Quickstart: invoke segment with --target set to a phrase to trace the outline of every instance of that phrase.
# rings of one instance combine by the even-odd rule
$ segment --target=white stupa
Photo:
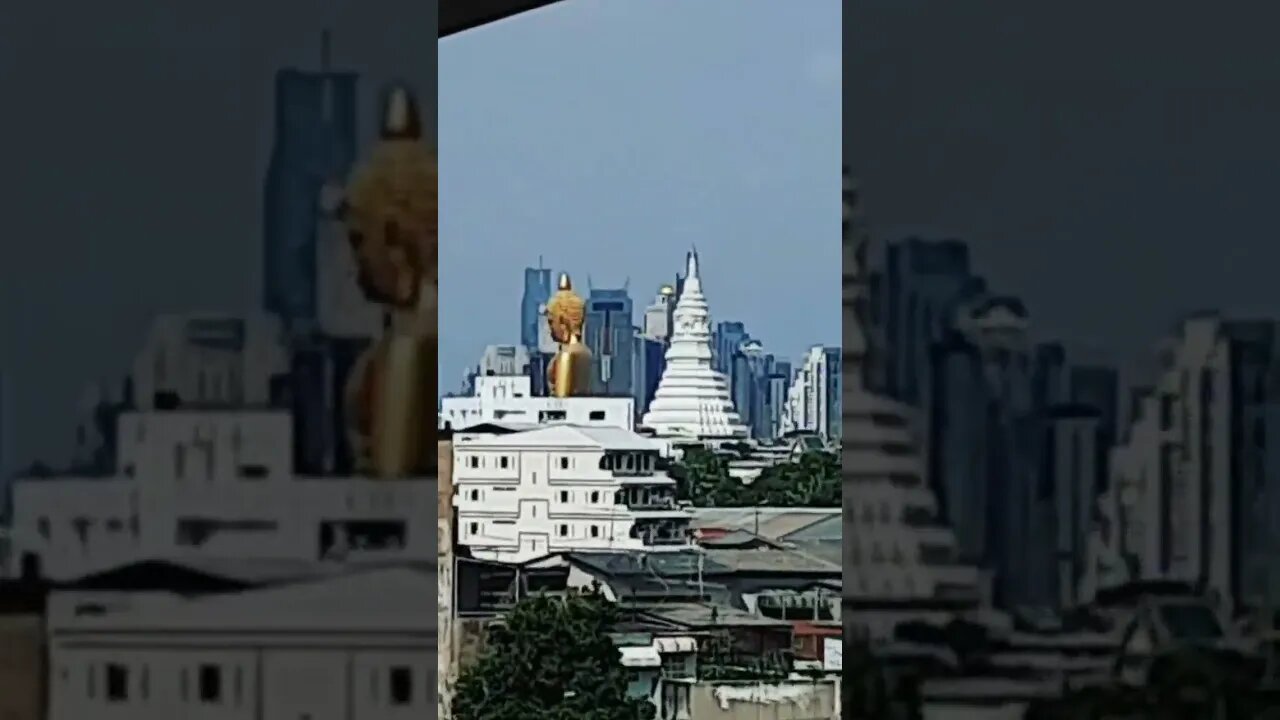
[[[641,422],[660,436],[680,436],[709,439],[747,437],[749,433],[735,409],[726,378],[711,367],[710,321],[707,302],[702,292],[698,270],[698,254],[694,250],[687,257],[687,276],[673,312],[673,325],[670,345],[665,355],[666,365],[655,394]]]
[[[843,280],[844,329],[843,366],[843,442],[842,451],[844,538],[845,598],[884,601],[943,597],[978,599],[979,581],[977,568],[960,562],[956,537],[941,515],[937,500],[928,482],[926,459],[917,438],[918,419],[914,409],[879,394],[867,386],[866,371],[874,350],[868,331],[867,305],[868,289],[867,258],[869,238],[861,210],[858,191],[846,169],[844,177]]]

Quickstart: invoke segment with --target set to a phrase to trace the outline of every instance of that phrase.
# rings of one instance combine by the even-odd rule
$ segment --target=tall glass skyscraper
[[[633,395],[633,381],[632,364],[634,357],[635,328],[633,324],[633,303],[626,288],[620,289],[591,289],[587,298],[586,335],[585,341],[592,353],[592,393],[599,396],[624,397]]]
[[[539,326],[542,321],[540,309],[550,298],[552,291],[551,269],[541,267],[541,261],[538,268],[529,267],[525,269],[524,280],[524,289],[521,304],[521,326],[520,331],[521,345],[530,348],[536,348],[539,344]]]
[[[263,211],[264,245],[263,291],[265,309],[280,316],[290,327],[314,321],[317,310],[317,235],[320,225],[319,196],[326,183],[344,183],[355,159],[357,123],[357,76],[353,73],[332,71],[329,67],[328,39],[326,35],[320,71],[282,69],[276,73],[274,143],[265,182]]]

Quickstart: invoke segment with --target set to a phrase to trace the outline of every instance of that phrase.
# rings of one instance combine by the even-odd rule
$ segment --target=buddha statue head
[[[550,299],[546,306],[546,315],[551,335],[557,343],[566,344],[576,337],[581,340],[585,322],[585,301],[573,291],[569,276],[562,273],[559,278],[558,290]]]
[[[344,193],[344,217],[358,270],[358,281],[368,300],[397,309],[411,309],[418,306],[424,282],[435,283],[438,267],[438,169],[436,153],[425,144],[418,105],[411,91],[403,86],[394,86],[385,91],[379,138],[366,162],[355,171]]]

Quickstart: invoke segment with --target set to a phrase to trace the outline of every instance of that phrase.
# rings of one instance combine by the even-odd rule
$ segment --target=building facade
[[[530,378],[526,376],[493,376],[476,378],[474,395],[443,398],[438,428],[458,431],[488,423],[531,426],[565,422],[577,425],[621,428],[629,430],[634,427],[635,408],[633,399],[628,397],[594,397],[588,396],[562,398],[534,395]]]
[[[434,530],[421,523],[435,504],[435,482],[427,478],[407,478],[403,481],[375,481],[358,477],[309,476],[296,473],[291,459],[292,423],[288,411],[195,411],[133,412],[122,415],[118,427],[119,467],[109,478],[21,478],[14,485],[13,574],[67,580],[142,559],[188,557],[255,557],[267,546],[277,558],[344,564],[432,559]]]
[[[633,321],[633,303],[627,289],[607,289],[591,288],[586,301],[586,336],[583,340],[592,353],[591,395],[602,397],[634,397],[632,365],[634,354],[635,331]]]
[[[676,504],[675,481],[656,469],[661,446],[629,431],[617,428],[592,428],[562,424],[527,431],[496,435],[457,435],[454,439],[453,479],[458,543],[478,558],[515,564],[553,553],[577,551],[625,551],[652,552],[689,549],[691,513]]]
[[[282,318],[289,325],[314,322],[317,311],[317,251],[321,221],[319,206],[322,190],[331,183],[344,181],[355,160],[357,124],[357,75],[330,69],[328,59],[327,36],[320,71],[289,69],[278,71],[275,81],[275,119],[273,144],[264,189],[263,221],[264,229],[264,308]]]

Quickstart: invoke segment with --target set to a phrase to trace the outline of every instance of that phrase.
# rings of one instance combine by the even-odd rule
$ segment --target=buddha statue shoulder
[[[385,94],[380,136],[368,160],[356,170],[344,192],[342,215],[357,267],[357,279],[366,298],[384,308],[384,331],[355,364],[347,383],[345,420],[359,473],[391,478],[434,473],[437,456],[436,448],[438,245],[438,177],[436,154],[425,145],[417,104],[409,90],[395,86]]]
[[[548,368],[548,385],[551,395],[557,397],[589,395],[591,368],[591,352],[583,342],[585,327],[585,301],[574,292],[568,274],[561,274],[557,291],[546,304],[546,315],[551,337],[560,345]]]

